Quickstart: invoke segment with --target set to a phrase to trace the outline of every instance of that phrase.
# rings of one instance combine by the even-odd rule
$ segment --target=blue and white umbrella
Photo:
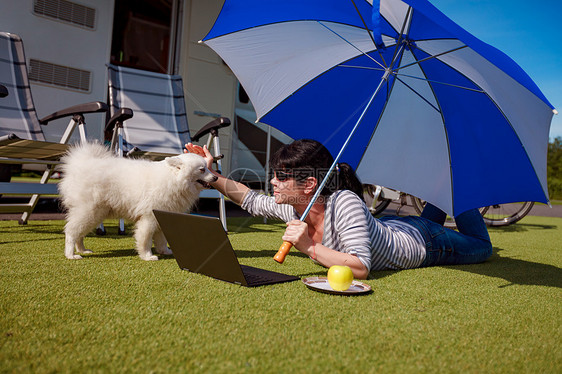
[[[413,194],[439,207],[452,216],[472,208],[495,204],[522,201],[548,202],[546,171],[546,157],[550,124],[554,109],[528,75],[504,53],[474,37],[453,22],[426,0],[343,0],[226,0],[217,20],[203,42],[217,52],[233,71],[249,95],[260,121],[272,125],[294,138],[313,138],[325,144],[336,157],[354,166],[363,182],[382,185]]]

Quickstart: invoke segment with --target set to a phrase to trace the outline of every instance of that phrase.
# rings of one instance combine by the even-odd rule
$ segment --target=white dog
[[[153,255],[151,249],[153,239],[157,253],[164,254],[171,254],[164,236],[153,214],[153,209],[180,212],[184,212],[191,209],[198,199],[200,191],[218,179],[207,168],[204,160],[201,156],[193,154],[181,154],[158,162],[121,158],[115,156],[105,147],[99,144],[87,143],[72,148],[63,158],[63,177],[58,186],[63,205],[67,210],[65,232],[65,256],[70,259],[78,259],[83,258],[78,254],[74,254],[75,247],[77,253],[92,253],[84,248],[83,240],[86,234],[106,218],[124,218],[136,222],[135,236],[137,252],[143,260],[158,260],[157,256]]]

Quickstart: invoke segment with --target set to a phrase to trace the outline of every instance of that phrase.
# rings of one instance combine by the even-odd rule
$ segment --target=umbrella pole
[[[323,179],[305,210],[300,218],[300,222],[305,220],[313,205],[320,195],[322,190],[326,184],[331,174],[335,168],[347,146],[372,103],[374,99],[380,90],[383,84],[388,78],[391,72],[391,68],[387,68],[380,82],[364,109],[340,150],[329,169],[326,175]],[[292,246],[292,243],[284,241],[276,255],[274,256],[274,260],[282,264],[289,251]]]

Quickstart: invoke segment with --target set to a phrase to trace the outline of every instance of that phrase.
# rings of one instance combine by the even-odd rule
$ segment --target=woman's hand
[[[293,220],[287,223],[287,228],[282,238],[282,240],[292,243],[295,248],[303,253],[308,254],[307,251],[313,244],[312,240],[308,234],[308,226],[305,222],[298,220]]]
[[[216,176],[218,177],[217,181],[211,183],[212,186],[223,194],[231,199],[235,204],[241,205],[245,197],[249,190],[249,188],[245,185],[224,177],[212,168],[214,159],[210,152],[205,145],[203,147],[189,143],[185,145],[184,153],[193,153],[202,156],[205,160],[207,164],[207,168]]]
[[[320,243],[316,243],[313,247],[314,241],[308,236],[308,224],[299,220],[294,220],[287,223],[287,228],[282,238],[285,241],[292,243],[295,248],[301,252],[307,255],[320,264],[328,268],[334,265],[344,265],[350,267],[355,279],[366,279],[370,271],[361,263],[358,257],[352,254],[336,251],[324,246]]]
[[[214,159],[209,150],[208,150],[206,144],[202,147],[198,145],[195,145],[191,143],[187,143],[185,147],[184,153],[193,153],[202,156],[205,160],[207,164],[207,169],[211,170]]]

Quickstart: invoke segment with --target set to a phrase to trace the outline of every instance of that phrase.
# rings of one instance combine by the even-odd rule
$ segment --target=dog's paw
[[[142,259],[146,261],[157,261],[158,259],[159,258],[155,255],[143,255],[145,256],[141,256],[141,260]]]
[[[65,256],[69,259],[74,260],[78,260],[83,258],[82,256],[78,255],[73,255],[69,256]]]
[[[94,252],[91,250],[83,249],[85,250],[77,250],[78,253],[85,254],[91,254]]]

